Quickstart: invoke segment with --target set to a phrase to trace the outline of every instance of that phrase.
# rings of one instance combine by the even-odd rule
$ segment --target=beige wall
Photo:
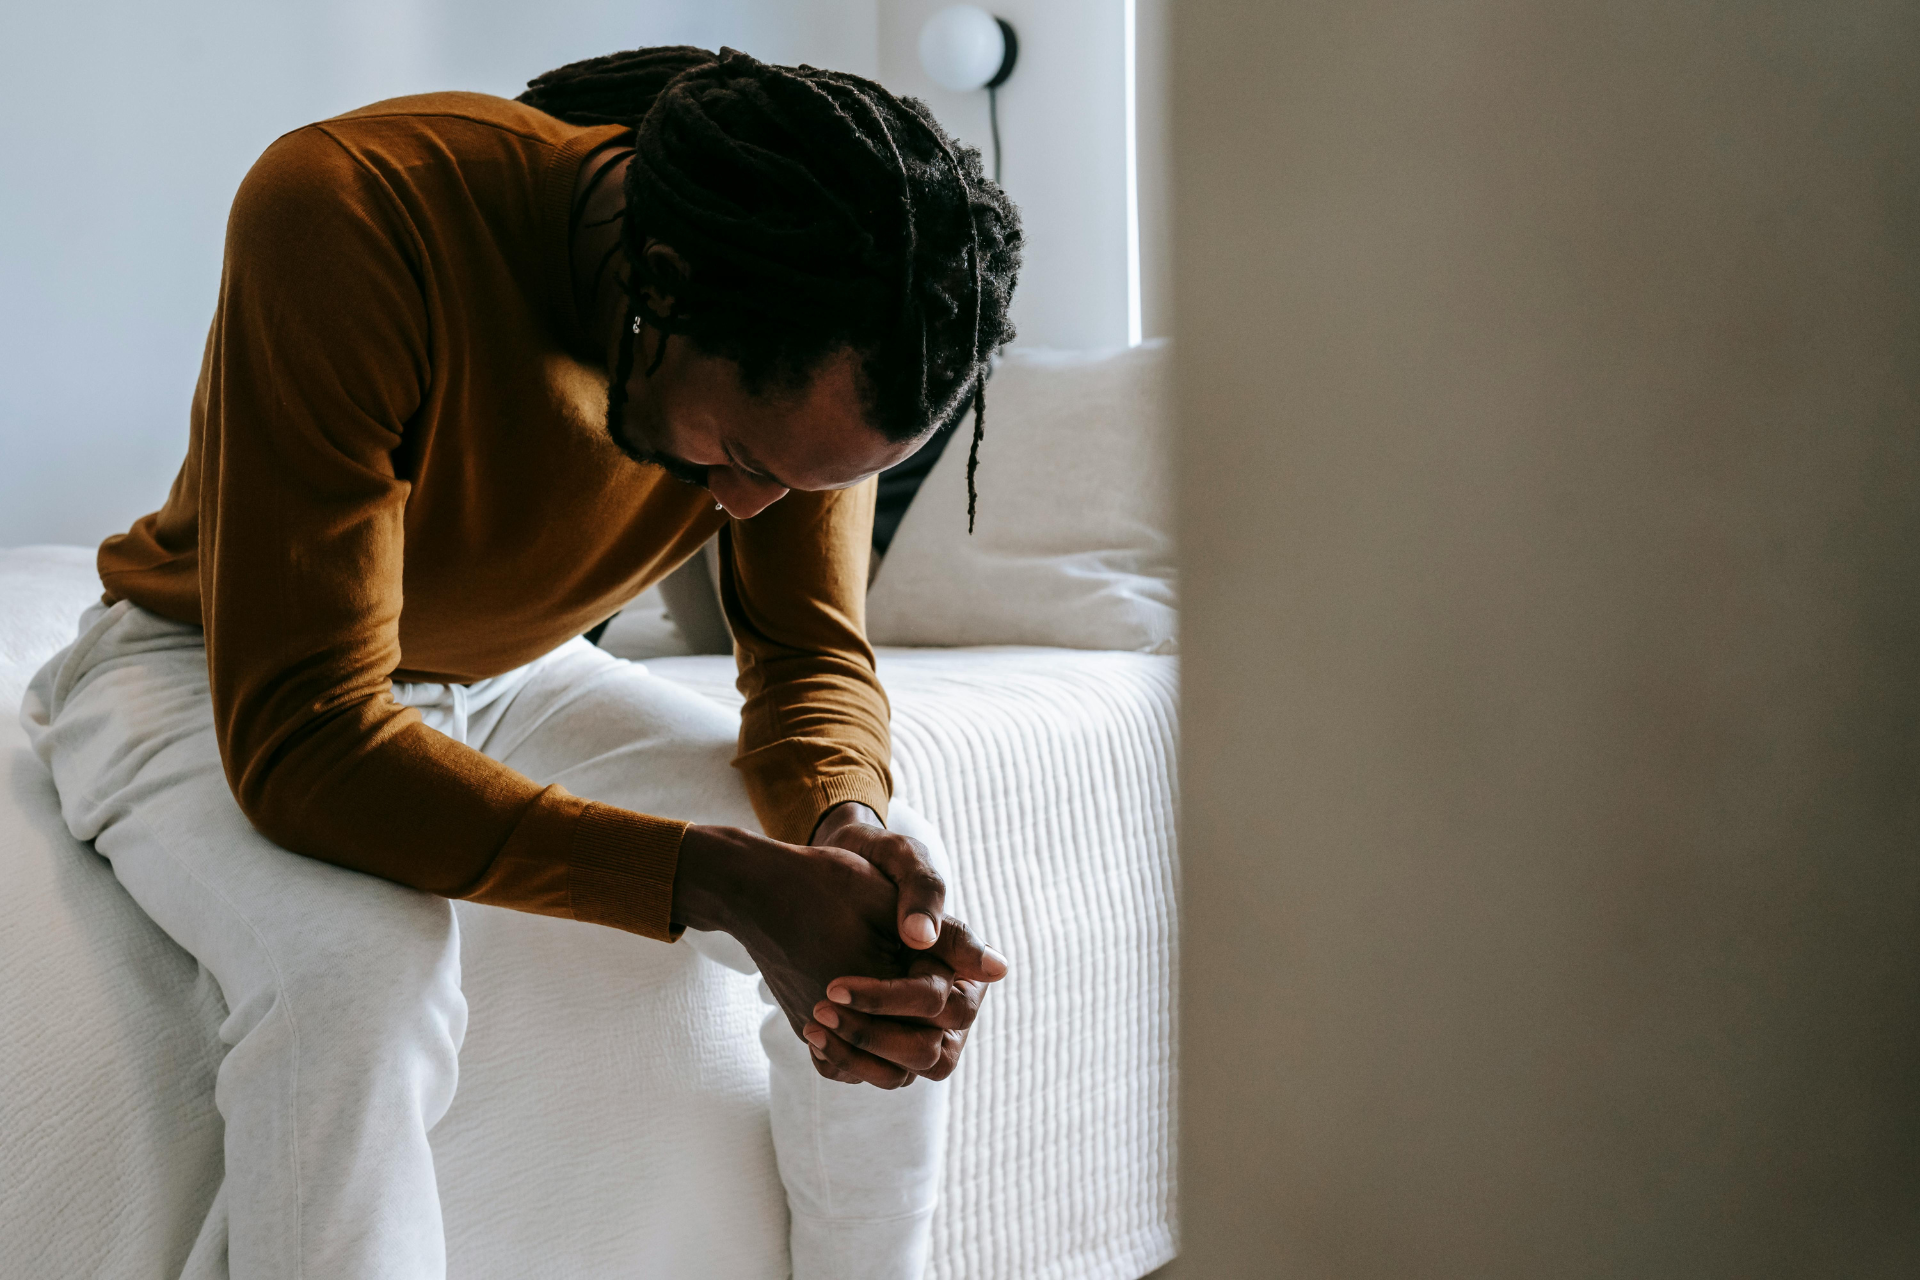
[[[1920,1273],[1920,84],[1920,11],[1905,2],[1708,5],[1632,0],[1451,3],[1189,1],[1177,8],[1172,69],[1185,663],[1182,1277],[1912,1276]]]

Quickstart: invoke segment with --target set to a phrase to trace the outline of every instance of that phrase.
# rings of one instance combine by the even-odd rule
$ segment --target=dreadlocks
[[[623,411],[635,340],[643,325],[688,340],[704,352],[736,361],[749,391],[801,386],[827,357],[845,348],[857,353],[869,420],[888,440],[910,440],[954,422],[971,402],[975,422],[968,474],[970,532],[990,357],[1015,335],[1007,313],[1020,262],[1021,235],[1016,212],[999,187],[983,175],[979,152],[950,139],[919,100],[897,97],[871,80],[810,67],[771,66],[729,48],[718,54],[681,46],[638,50],[574,63],[536,78],[518,100],[572,123],[633,126],[622,223],[629,297],[609,399],[610,427]],[[658,279],[644,250],[650,238],[671,246],[688,265],[686,278]],[[675,301],[663,315],[640,299],[649,283]]]

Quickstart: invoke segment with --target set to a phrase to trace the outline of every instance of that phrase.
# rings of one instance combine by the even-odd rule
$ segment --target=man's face
[[[911,456],[927,438],[893,443],[867,424],[858,390],[856,356],[845,351],[829,359],[811,381],[797,390],[750,395],[743,386],[735,362],[703,353],[683,337],[670,340],[664,360],[650,377],[643,372],[658,332],[649,330],[636,355],[625,418],[617,442],[630,457],[660,465],[681,480],[705,487],[733,518],[749,519],[793,489],[811,491],[847,488]]]

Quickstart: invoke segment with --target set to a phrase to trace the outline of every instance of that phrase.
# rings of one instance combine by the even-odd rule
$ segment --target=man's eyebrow
[[[796,490],[797,486],[790,484],[774,475],[756,460],[739,444],[728,441],[727,450],[735,465],[755,478],[770,482],[790,491]]]

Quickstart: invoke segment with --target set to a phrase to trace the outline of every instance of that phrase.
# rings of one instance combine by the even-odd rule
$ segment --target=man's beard
[[[610,420],[608,433],[613,443],[628,458],[643,465],[658,467],[674,479],[703,490],[708,488],[708,467],[693,464],[676,456],[657,450],[637,446],[627,439],[623,432],[614,428]]]

